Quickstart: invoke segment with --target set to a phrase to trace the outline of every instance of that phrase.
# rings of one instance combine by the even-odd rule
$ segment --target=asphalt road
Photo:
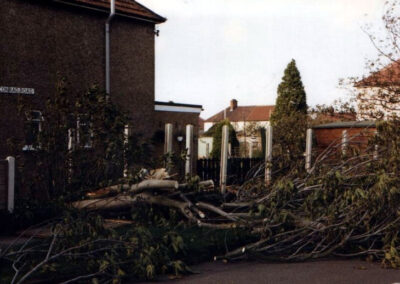
[[[359,260],[318,260],[320,261],[297,263],[270,263],[248,262],[227,264],[219,263],[207,263],[192,267],[198,274],[187,276],[183,278],[167,282],[179,284],[185,283],[202,284],[219,284],[264,283],[279,284],[283,283],[296,284],[324,284],[328,283],[339,284],[389,284],[396,283],[400,284],[400,270],[386,269],[382,268],[379,263],[370,263]]]

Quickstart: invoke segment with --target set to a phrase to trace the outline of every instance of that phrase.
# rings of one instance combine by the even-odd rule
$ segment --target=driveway
[[[202,264],[191,268],[200,273],[169,282],[179,284],[183,283],[204,284],[214,284],[265,283],[278,284],[282,283],[299,284],[332,284],[369,284],[385,284],[400,283],[400,270],[387,269],[383,269],[379,263],[370,263],[359,260],[319,260],[319,261],[296,263],[269,263],[249,262],[226,264],[218,262]]]

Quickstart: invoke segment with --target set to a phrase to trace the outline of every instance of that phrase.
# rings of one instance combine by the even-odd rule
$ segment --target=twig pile
[[[400,267],[398,232],[400,225],[400,191],[397,177],[376,171],[379,163],[368,151],[362,155],[352,156],[327,165],[326,160],[330,155],[331,149],[320,155],[310,173],[300,178],[296,175],[290,174],[277,180],[271,187],[265,187],[260,179],[256,178],[241,188],[236,186],[228,195],[210,200],[210,188],[214,188],[212,181],[200,182],[198,191],[185,191],[189,186],[169,180],[145,180],[138,184],[130,185],[120,185],[111,189],[123,189],[122,193],[107,198],[75,202],[74,207],[92,210],[118,209],[140,203],[163,206],[177,209],[188,221],[196,223],[200,226],[221,229],[244,228],[259,237],[258,241],[236,249],[216,258],[238,259],[251,256],[256,257],[277,258],[283,260],[300,260],[330,256],[366,256],[380,260],[393,267]]]

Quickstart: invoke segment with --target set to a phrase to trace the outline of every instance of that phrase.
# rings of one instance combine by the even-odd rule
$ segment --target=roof
[[[165,102],[155,101],[155,111],[179,112],[191,113],[195,113],[200,114],[202,110],[203,110],[202,105],[198,105],[188,104],[169,102]]]
[[[231,111],[229,107],[210,117],[204,122],[218,122],[224,119],[224,111],[226,111],[226,119],[232,122],[247,121],[269,121],[271,115],[275,107],[271,105],[265,105],[263,106],[239,106]]]
[[[156,106],[157,105],[174,106],[181,106],[186,107],[201,108],[202,110],[202,105],[187,104],[181,103],[175,103],[172,101],[167,102],[155,101]]]
[[[380,70],[371,74],[371,75],[359,81],[354,85],[357,87],[366,87],[389,86],[400,86],[400,60],[399,60],[392,63]]]
[[[166,21],[166,18],[162,17],[146,7],[133,0],[115,0],[115,6],[117,15],[133,16],[140,19],[150,21],[156,23],[162,23]],[[78,4],[82,4],[85,6],[91,7],[98,8],[107,12],[110,8],[110,0],[70,0],[65,2],[69,4],[73,3]]]
[[[313,129],[320,129],[339,128],[372,128],[376,127],[376,121],[349,121],[345,122],[336,122],[318,125],[314,126]]]

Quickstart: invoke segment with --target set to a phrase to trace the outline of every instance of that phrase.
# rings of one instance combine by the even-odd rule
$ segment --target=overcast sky
[[[368,23],[379,23],[383,12],[384,0],[137,0],[168,19],[166,23],[159,25],[160,35],[156,40],[156,100],[177,102],[203,105],[202,117],[207,118],[227,106],[232,98],[237,98],[239,105],[262,105],[275,103],[277,87],[281,80],[285,68],[292,58],[296,60],[306,89],[308,104],[312,106],[316,104],[330,103],[337,98],[346,96],[345,91],[338,88],[338,79],[353,76],[361,76],[367,72],[365,66],[366,58],[374,58],[377,54],[361,27]]]

